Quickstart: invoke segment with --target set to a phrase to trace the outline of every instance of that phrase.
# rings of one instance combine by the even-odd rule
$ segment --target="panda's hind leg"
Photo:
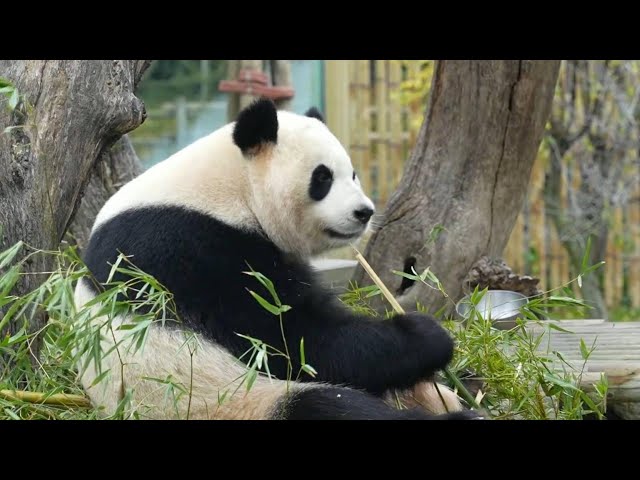
[[[301,390],[292,394],[283,402],[278,410],[277,418],[287,420],[465,420],[482,418],[474,411],[462,411],[446,414],[432,415],[420,408],[416,408],[400,410],[386,404],[382,399],[360,391],[346,388],[324,386]]]

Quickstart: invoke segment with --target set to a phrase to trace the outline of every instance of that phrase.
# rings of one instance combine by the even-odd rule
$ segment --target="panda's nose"
[[[366,224],[374,213],[374,210],[370,208],[366,207],[354,211],[354,216],[355,216],[357,220],[364,224]]]

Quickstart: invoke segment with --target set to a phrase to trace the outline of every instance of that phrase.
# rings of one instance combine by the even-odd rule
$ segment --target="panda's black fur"
[[[247,293],[250,289],[273,302],[269,294],[254,277],[243,273],[253,269],[271,280],[282,303],[292,308],[283,315],[285,332],[296,372],[300,369],[299,339],[304,338],[306,359],[318,372],[316,380],[348,385],[379,395],[390,388],[407,388],[445,366],[451,359],[453,344],[448,334],[432,320],[422,315],[397,316],[393,321],[375,321],[352,313],[319,286],[308,265],[286,255],[264,237],[233,228],[205,215],[177,207],[146,207],[119,215],[99,227],[92,237],[85,254],[85,262],[99,282],[105,282],[120,251],[130,256],[135,266],[157,278],[173,294],[183,321],[207,334],[238,356],[247,350],[247,340],[236,334],[248,335],[284,351],[278,320]],[[286,378],[286,361],[280,356],[270,361],[271,372],[280,378]],[[114,280],[124,280],[122,274],[117,274]]]
[[[324,382],[335,386],[304,390],[282,399],[275,409],[277,418],[302,419],[453,419],[475,418],[474,413],[466,411],[434,416],[421,409],[398,410],[387,405],[380,396],[386,391],[411,387],[419,381],[432,378],[434,372],[446,366],[452,357],[453,343],[447,332],[431,317],[420,314],[397,315],[391,320],[379,321],[353,313],[320,285],[308,263],[281,250],[262,233],[231,226],[209,215],[179,206],[147,205],[120,213],[100,224],[92,234],[84,255],[85,263],[100,283],[106,282],[119,251],[128,256],[137,267],[152,275],[172,292],[181,318],[185,324],[238,357],[247,351],[248,341],[237,334],[248,335],[284,351],[280,321],[249,295],[249,289],[273,303],[271,296],[248,271],[258,271],[271,280],[282,303],[292,307],[282,317],[294,374],[300,370],[300,339],[304,338],[305,359],[317,372],[317,377],[301,374],[300,381]],[[272,102],[260,101],[242,112],[233,131],[234,142],[245,152],[265,144],[277,142],[277,126],[269,123]],[[269,359],[270,372],[281,380],[287,377],[286,359],[275,356]],[[116,280],[125,278],[120,274],[116,274]]]
[[[267,102],[255,102],[239,113],[233,133],[233,140],[243,153],[247,153],[253,148],[264,144],[277,143],[277,138],[278,124],[273,122],[273,107]]]

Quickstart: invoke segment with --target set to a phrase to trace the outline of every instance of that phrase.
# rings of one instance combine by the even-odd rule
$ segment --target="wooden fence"
[[[515,271],[533,273],[541,279],[541,285],[544,289],[557,287],[571,279],[569,268],[569,257],[560,240],[551,220],[546,215],[543,195],[547,162],[545,156],[540,154],[533,169],[528,195],[523,209],[519,215],[504,253],[505,259]],[[612,307],[627,304],[634,308],[640,308],[640,167],[636,166],[635,172],[630,173],[638,178],[631,200],[625,206],[613,208],[610,214],[610,225],[604,262],[605,289],[604,293],[607,306]],[[560,208],[567,208],[567,183],[563,178]],[[577,173],[571,176],[575,183],[580,177]]]
[[[332,130],[349,151],[363,187],[378,206],[385,205],[401,177],[405,160],[408,156],[412,139],[409,129],[407,112],[397,99],[400,83],[404,78],[400,62],[385,60],[367,60],[341,61],[326,61],[326,100],[327,122]]]
[[[327,122],[334,133],[348,149],[366,192],[371,195],[379,211],[383,209],[402,176],[404,165],[414,141],[409,131],[407,111],[400,103],[397,91],[403,75],[400,64],[396,61],[370,60],[342,61],[326,61],[326,104]],[[532,172],[530,187],[525,205],[517,220],[504,254],[505,260],[519,273],[529,273],[540,277],[542,288],[556,287],[570,280],[568,255],[560,242],[550,219],[546,216],[543,197],[546,166],[545,158],[540,155]],[[640,308],[640,181],[630,203],[626,207],[613,210],[605,262],[605,301],[612,308],[625,302],[636,308]],[[640,168],[634,174],[640,178]],[[566,199],[566,184],[563,191]]]

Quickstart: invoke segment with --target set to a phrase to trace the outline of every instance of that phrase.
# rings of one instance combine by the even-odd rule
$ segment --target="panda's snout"
[[[373,215],[375,213],[373,209],[368,207],[363,207],[357,210],[354,210],[353,214],[356,219],[363,224],[366,224],[370,219]]]

